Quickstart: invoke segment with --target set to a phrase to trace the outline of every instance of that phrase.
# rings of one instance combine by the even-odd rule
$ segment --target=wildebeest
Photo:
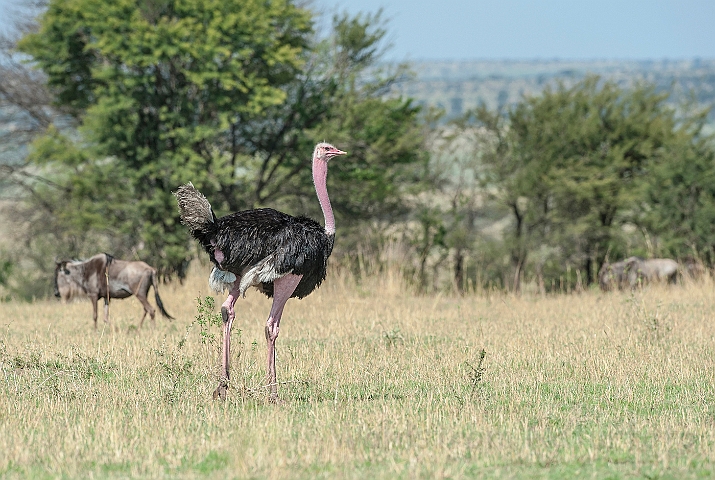
[[[600,288],[604,291],[608,291],[616,288],[620,290],[624,289],[628,284],[628,266],[632,261],[641,260],[637,257],[630,257],[626,259],[618,262],[610,263],[604,262],[598,274]]]
[[[661,281],[666,281],[669,283],[676,283],[679,270],[679,264],[675,260],[664,258],[649,259],[647,260],[636,258],[628,263],[626,267],[629,285],[633,288],[637,286],[652,282]]]
[[[83,261],[71,261],[67,260],[56,263],[55,276],[55,296],[65,301],[77,296],[86,296],[92,301],[94,326],[97,329],[97,305],[99,298],[103,298],[105,302],[105,322],[109,323],[108,312],[108,306],[109,298],[123,299],[135,295],[145,308],[141,319],[140,328],[148,312],[153,322],[155,315],[155,309],[148,303],[147,296],[150,286],[154,287],[155,299],[157,306],[164,317],[173,320],[172,316],[167,313],[159,296],[156,270],[144,262],[140,261],[125,261],[117,259],[103,252]]]

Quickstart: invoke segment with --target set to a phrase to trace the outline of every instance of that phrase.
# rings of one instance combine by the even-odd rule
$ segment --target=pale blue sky
[[[715,58],[715,0],[334,0],[313,0],[314,7],[331,14],[338,10],[375,12],[382,7],[387,18],[390,39],[394,45],[388,58],[400,60],[531,59],[637,59]]]
[[[314,8],[329,14],[346,9],[351,12],[375,12],[382,7],[388,22],[389,39],[394,44],[387,57],[393,60],[546,59],[649,59],[715,58],[715,0],[311,0]],[[8,8],[24,0],[0,0],[0,25],[4,20]]]

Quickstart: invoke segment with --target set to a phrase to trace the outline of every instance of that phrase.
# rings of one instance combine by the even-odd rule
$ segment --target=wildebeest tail
[[[152,282],[154,289],[155,299],[157,306],[161,313],[164,317],[170,320],[174,320],[174,318],[166,311],[162,301],[159,295],[158,288],[158,280],[157,275],[155,269],[152,273]]]
[[[217,227],[216,217],[209,202],[203,194],[202,194],[190,183],[180,186],[174,194],[177,199],[178,206],[180,212],[181,222],[190,229],[192,236],[206,244],[206,239],[213,236]]]

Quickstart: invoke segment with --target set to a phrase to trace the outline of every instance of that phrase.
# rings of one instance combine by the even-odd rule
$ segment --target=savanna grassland
[[[254,290],[238,302],[233,337],[231,389],[225,402],[211,400],[217,382],[220,329],[215,323],[218,307],[206,310],[206,272],[194,272],[185,284],[161,285],[160,293],[175,322],[158,318],[137,329],[141,308],[134,298],[110,303],[114,328],[92,329],[89,302],[62,305],[52,300],[0,303],[0,475],[4,478],[190,478],[214,476],[233,478],[695,478],[715,476],[715,294],[713,284],[647,288],[641,292],[519,297],[501,294],[422,296],[411,294],[394,275],[365,279],[360,285],[332,270],[326,284],[305,300],[288,302],[278,342],[279,405],[268,404],[263,384],[265,357],[264,322],[271,304]]]

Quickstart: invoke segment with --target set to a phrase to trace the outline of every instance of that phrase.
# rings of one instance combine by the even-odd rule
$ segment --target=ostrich
[[[221,306],[223,323],[222,376],[212,397],[225,399],[229,381],[230,333],[235,316],[234,305],[239,296],[244,296],[247,289],[252,286],[274,300],[264,329],[267,342],[267,375],[270,392],[269,401],[277,401],[277,389],[275,363],[275,344],[284,307],[290,297],[304,298],[325,280],[327,261],[334,245],[335,221],[326,186],[328,162],[332,158],[346,153],[327,143],[318,143],[314,149],[312,165],[313,180],[325,221],[325,227],[307,217],[296,217],[268,208],[241,211],[217,218],[209,202],[191,183],[181,186],[174,194],[177,199],[182,223],[191,230],[191,234],[205,249],[214,265],[208,283],[217,292],[229,290],[228,296]]]

